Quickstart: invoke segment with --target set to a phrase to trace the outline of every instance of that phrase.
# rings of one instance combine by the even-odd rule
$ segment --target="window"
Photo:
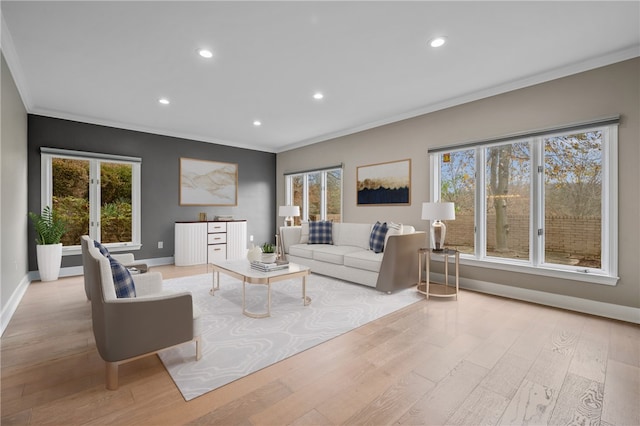
[[[86,235],[105,244],[109,249],[115,251],[136,249],[140,248],[140,159],[63,150],[42,148],[42,205],[51,205],[54,211],[67,221],[67,231],[62,241],[64,254],[80,254],[80,236]]]
[[[450,148],[438,148],[429,151],[432,177],[431,199],[455,203],[456,219],[447,223],[447,246],[461,250],[463,260],[470,264],[499,268],[612,285],[617,281],[617,122],[616,118],[598,123],[550,131]]]
[[[342,167],[303,172],[285,175],[286,193],[286,204],[301,206],[301,216],[295,218],[294,225],[299,225],[301,221],[331,220],[335,222],[341,222],[342,208]]]

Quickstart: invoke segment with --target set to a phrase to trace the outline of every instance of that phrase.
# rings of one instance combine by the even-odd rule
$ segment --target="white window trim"
[[[464,265],[537,275],[596,284],[615,286],[619,280],[618,271],[618,123],[602,125],[587,126],[573,130],[583,132],[592,131],[596,129],[603,131],[602,184],[601,269],[583,268],[541,262],[544,257],[544,234],[535,239],[535,230],[544,228],[544,204],[542,174],[534,172],[543,163],[542,138],[560,134],[566,134],[566,131],[534,136],[530,138],[532,155],[530,241],[531,262],[486,256],[486,226],[476,226],[475,239],[475,254],[460,254],[460,263]],[[485,148],[493,144],[478,144],[476,151],[476,188],[483,188],[475,193],[475,224],[481,223],[486,224],[485,200],[479,195],[484,193],[486,186],[484,170],[485,158]],[[429,155],[431,185],[429,189],[429,199],[433,202],[440,200],[440,151]],[[451,152],[466,148],[452,147]],[[514,137],[509,140],[515,143],[520,137]]]
[[[130,157],[84,152],[47,148],[41,148],[41,206],[52,205],[53,196],[52,169],[52,158],[64,158],[85,160],[90,162],[91,176],[99,176],[99,162],[123,163],[132,165],[132,241],[126,242],[104,244],[112,252],[139,250],[142,246],[141,241],[141,159],[136,157]],[[100,187],[99,180],[90,183],[89,197],[90,201],[90,218],[89,235],[92,239],[100,241],[100,206],[97,202],[100,198]],[[62,255],[65,256],[81,254],[81,245],[63,246]]]
[[[321,173],[320,186],[321,186],[320,193],[320,220],[326,220],[327,216],[327,173],[338,170],[340,171],[340,216],[343,217],[344,175],[342,167],[335,167],[331,168],[325,168],[318,170],[311,170],[297,173],[285,174],[285,203],[290,206],[293,202],[293,190],[292,179],[297,176],[303,176],[303,191],[302,195],[303,201],[303,206],[301,206],[301,221],[309,221],[309,198],[308,200],[309,185],[308,178],[310,174]]]

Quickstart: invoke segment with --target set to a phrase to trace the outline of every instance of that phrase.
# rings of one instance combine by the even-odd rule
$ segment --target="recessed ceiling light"
[[[320,92],[316,92],[313,96],[314,99],[319,100],[323,99],[324,95]]]
[[[210,50],[202,48],[198,50],[198,53],[201,57],[206,58],[212,58],[213,54]]]
[[[436,47],[440,47],[446,43],[446,37],[442,36],[441,36],[433,38],[429,42],[430,46],[435,48]]]
[[[166,98],[161,98],[157,101],[161,104],[166,105],[170,104],[170,101]]]
[[[253,125],[257,127],[262,125],[261,121],[257,120],[256,119],[253,123]]]

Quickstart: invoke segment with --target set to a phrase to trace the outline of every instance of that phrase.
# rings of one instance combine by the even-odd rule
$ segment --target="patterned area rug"
[[[414,289],[408,289],[389,295],[367,287],[313,274],[307,278],[306,295],[312,299],[311,305],[303,306],[302,300],[301,279],[293,279],[272,284],[271,318],[253,319],[242,315],[242,282],[221,274],[221,288],[213,297],[209,294],[212,278],[211,273],[165,281],[166,288],[175,291],[190,290],[202,315],[203,356],[199,362],[195,362],[195,345],[184,344],[161,352],[159,356],[184,397],[187,401],[356,328],[376,319],[423,299]],[[252,312],[263,312],[266,308],[266,285],[247,285],[247,309]]]

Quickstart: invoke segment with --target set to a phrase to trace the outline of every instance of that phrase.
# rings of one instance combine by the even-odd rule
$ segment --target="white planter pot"
[[[58,244],[37,245],[37,261],[40,278],[41,281],[53,281],[58,279],[61,265],[62,253],[62,243]]]

